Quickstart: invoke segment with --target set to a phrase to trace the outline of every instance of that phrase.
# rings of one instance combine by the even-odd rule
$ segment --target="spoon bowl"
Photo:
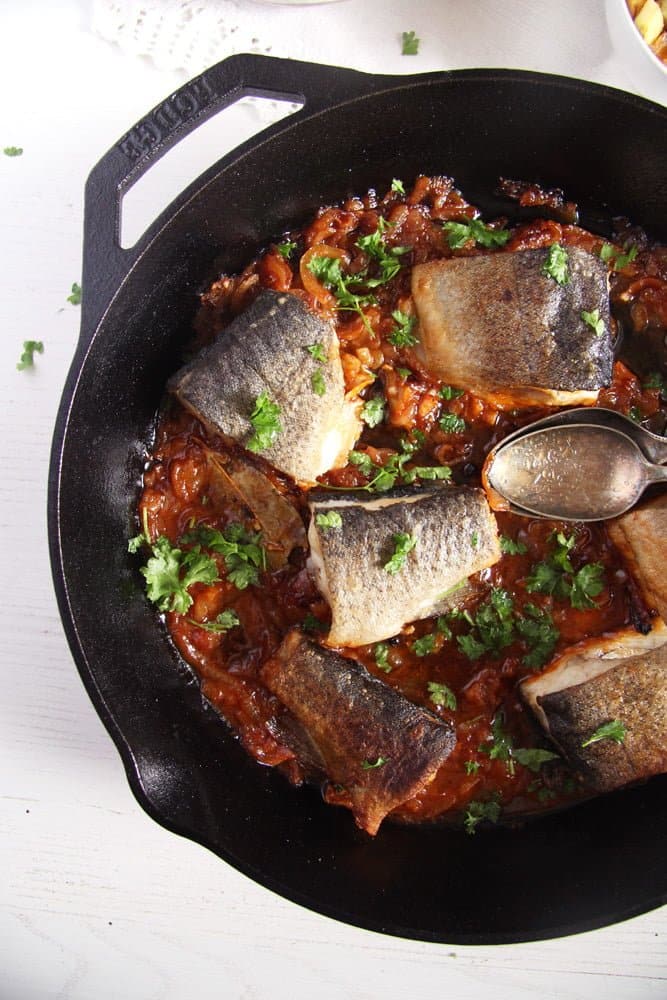
[[[488,485],[510,503],[512,509],[518,512],[561,520],[584,521],[602,520],[618,516],[632,507],[650,483],[667,480],[667,468],[650,462],[635,441],[619,430],[606,424],[560,422],[527,431],[503,443],[491,457],[486,473]]]

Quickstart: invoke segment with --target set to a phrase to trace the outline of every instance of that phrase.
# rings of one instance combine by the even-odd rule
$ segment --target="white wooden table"
[[[242,1000],[311,1000],[451,997],[464,1000],[490,995],[497,1000],[603,997],[607,1000],[656,1000],[667,997],[667,907],[613,927],[557,941],[498,947],[453,947],[403,941],[341,925],[272,895],[194,844],[168,833],[149,819],[131,796],[117,753],[92,708],[68,653],[52,593],[46,538],[46,478],[50,439],[59,397],[77,338],[80,310],[65,300],[80,273],[83,183],[91,166],[136,120],[183,81],[184,73],[162,70],[103,41],[90,31],[90,8],[81,0],[4,0],[0,6],[0,71],[3,97],[0,146],[23,146],[22,157],[0,157],[2,460],[0,481],[2,685],[0,704],[0,1000],[133,1000],[223,997]],[[256,50],[396,73],[495,64],[559,72],[633,89],[621,61],[613,55],[597,0],[477,2],[349,0],[339,5],[288,12],[238,1],[236,19],[262,17]],[[257,111],[241,107],[224,113],[225,123],[179,165],[156,172],[152,193],[134,198],[134,229],[188,180],[257,127]],[[43,340],[45,348],[32,371],[18,373],[15,366],[25,339]],[[401,57],[398,36],[411,28],[424,40],[419,57]],[[344,42],[350,25],[357,29],[351,47]]]

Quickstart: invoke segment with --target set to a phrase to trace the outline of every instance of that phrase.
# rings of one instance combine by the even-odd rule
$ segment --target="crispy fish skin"
[[[640,586],[647,604],[657,610],[663,620],[667,620],[667,576],[664,569],[667,564],[667,495],[662,495],[649,501],[608,523],[607,527],[610,538],[623,555],[630,570]]]
[[[566,652],[543,674],[525,680],[521,686],[522,694],[551,738],[571,764],[582,771],[589,785],[596,791],[605,792],[667,771],[667,628],[661,619],[656,619],[652,630],[645,636],[629,628],[610,636],[584,641]],[[602,725],[613,720],[621,721],[628,731],[621,745],[607,739],[582,747],[583,743]]]
[[[323,595],[331,606],[332,626],[325,643],[333,647],[365,645],[396,635],[406,623],[428,616],[451,588],[473,574],[494,564],[501,556],[496,522],[482,490],[466,487],[436,486],[428,489],[415,489],[410,496],[404,489],[371,500],[349,499],[310,500],[311,521],[308,533],[310,548],[309,566]],[[407,554],[403,567],[393,575],[384,568],[394,552],[393,534],[410,534],[417,544]],[[340,528],[318,527],[317,514],[337,511],[343,524]]]
[[[420,340],[417,350],[425,366],[440,379],[471,389],[480,396],[489,396],[512,403],[559,405],[594,402],[600,389],[611,382],[613,357],[610,321],[607,267],[602,261],[582,249],[568,247],[569,282],[563,286],[541,272],[549,250],[539,249],[443,259],[414,266],[412,274],[412,292],[419,318]],[[582,319],[582,311],[592,312],[597,309],[605,328],[600,336]]]
[[[210,427],[246,447],[253,433],[250,417],[258,396],[264,391],[280,408],[279,419],[283,429],[261,456],[302,484],[313,484],[319,475],[345,462],[361,431],[360,404],[346,400],[338,339],[332,324],[317,317],[295,296],[264,290],[244,313],[239,316],[208,346],[170,380],[169,387],[183,405]],[[321,343],[326,360],[324,364],[312,357],[306,348]],[[313,377],[323,383],[323,395],[315,391]]]
[[[262,679],[271,692],[285,705],[304,733],[295,740],[295,751],[302,751],[304,738],[312,745],[311,761],[316,760],[325,776],[348,790],[353,815],[358,826],[374,836],[387,814],[418,793],[432,780],[438,769],[454,748],[456,736],[452,727],[410,702],[383,682],[371,676],[361,664],[320,647],[295,630],[289,633],[273,658],[262,668]],[[284,741],[294,740],[293,728],[286,727],[282,734]]]

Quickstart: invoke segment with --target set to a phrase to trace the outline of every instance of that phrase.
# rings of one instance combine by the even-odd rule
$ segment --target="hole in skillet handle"
[[[344,100],[371,93],[385,85],[386,77],[375,77],[350,70],[255,55],[235,55],[213,66],[169,96],[134,126],[113,146],[92,170],[86,185],[84,230],[82,328],[80,350],[84,350],[108,304],[160,227],[161,215],[139,236],[139,231],[155,209],[154,194],[162,191],[161,208],[169,207],[170,216],[186,205],[191,193],[186,187],[171,204],[164,202],[163,178],[179,178],[185,166],[198,168],[198,157],[203,150],[213,155],[213,164],[198,177],[199,184],[220,167],[219,128],[237,128],[241,116],[247,113],[242,106],[227,126],[225,115],[220,126],[215,125],[170,164],[154,184],[152,167],[170,150],[227,108],[248,98],[264,98],[277,103],[278,119],[264,131],[267,138],[281,128],[280,120],[290,112],[296,117],[315,114]],[[148,185],[140,187],[131,198],[126,198],[150,167],[152,192],[147,204]],[[237,135],[224,141],[224,152],[233,144],[235,156],[245,147]],[[124,200],[128,225],[121,240],[121,206]]]

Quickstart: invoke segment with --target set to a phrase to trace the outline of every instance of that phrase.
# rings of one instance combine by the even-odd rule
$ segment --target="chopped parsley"
[[[611,740],[619,745],[624,742],[627,732],[627,728],[622,721],[614,719],[598,727],[586,740],[582,742],[581,747],[585,748],[597,742],[604,740]]]
[[[527,546],[522,542],[513,540],[507,536],[501,534],[500,539],[500,549],[503,554],[516,555],[522,555],[527,553]]]
[[[370,427],[374,427],[380,424],[384,420],[385,412],[385,402],[381,396],[373,396],[364,403],[361,412],[361,419]]]
[[[468,760],[463,764],[467,775],[472,775],[477,774],[480,768],[480,763],[476,761],[472,760]]]
[[[535,773],[539,773],[542,764],[551,760],[558,759],[559,755],[551,751],[540,748],[515,748],[512,752],[514,757],[518,763]]]
[[[365,452],[354,450],[348,453],[348,462],[357,467],[362,474],[370,478],[378,468],[373,462],[369,455]]]
[[[313,373],[311,377],[311,386],[316,395],[320,396],[324,396],[326,392],[326,385],[323,372],[319,369]]]
[[[417,55],[419,50],[420,38],[416,36],[415,30],[402,32],[402,44],[401,55]]]
[[[378,768],[382,766],[388,762],[388,759],[381,756],[378,756],[375,762],[367,760],[362,761],[361,766],[363,770],[369,770]]]
[[[305,617],[302,623],[302,627],[306,630],[312,632],[326,632],[328,627],[328,626],[315,616],[312,612],[308,612]]]
[[[472,548],[477,548],[479,543],[479,535],[477,531],[474,531],[471,535],[470,541]]]
[[[450,480],[453,472],[449,466],[416,466],[411,469],[406,471],[403,476],[404,483],[413,483],[417,477],[424,480]]]
[[[524,605],[523,610],[527,617],[517,617],[516,622],[517,631],[528,647],[529,651],[522,659],[523,664],[531,668],[538,668],[544,665],[551,657],[559,637],[559,633],[550,614],[531,603]]]
[[[292,253],[297,248],[297,242],[286,240],[276,245],[276,249],[281,256],[285,259],[289,259]]]
[[[128,540],[127,551],[131,554],[136,554],[144,544],[148,544],[148,540],[145,534],[142,532],[135,536],[134,536]]]
[[[407,380],[412,374],[412,372],[410,369],[402,367],[397,367],[396,370],[399,375],[403,380]]]
[[[447,413],[440,417],[438,423],[441,430],[446,433],[461,433],[465,431],[466,427],[466,423],[461,417],[451,413]]]
[[[499,803],[495,798],[487,801],[475,800],[470,801],[464,815],[464,828],[467,834],[473,835],[476,831],[478,825],[482,820],[487,820],[493,823],[497,823],[501,813],[501,807]]]
[[[256,399],[249,419],[254,431],[246,445],[247,449],[256,453],[269,449],[283,429],[279,420],[280,406],[272,401],[264,390]]]
[[[637,406],[631,406],[628,411],[628,415],[630,419],[637,423],[641,422],[643,418],[641,409]]]
[[[589,563],[575,573],[569,554],[575,543],[575,535],[567,536],[562,532],[556,532],[553,537],[556,544],[555,551],[544,561],[537,563],[526,581],[526,589],[530,592],[546,593],[557,599],[564,600],[569,598],[571,606],[579,610],[595,607],[592,598],[597,596],[604,590],[604,566],[600,563]]]
[[[479,752],[486,754],[493,760],[500,760],[506,762],[509,775],[514,775],[515,771],[512,740],[504,727],[504,717],[501,711],[494,718],[491,725],[491,741],[481,744],[478,748]]]
[[[28,340],[23,342],[23,350],[19,361],[16,366],[17,370],[21,371],[34,366],[34,353],[42,354],[44,351],[43,341]]]
[[[392,312],[392,318],[396,325],[393,331],[387,336],[390,343],[399,348],[406,347],[411,347],[418,343],[418,338],[413,332],[417,322],[416,318],[397,309]]]
[[[375,298],[372,294],[354,293],[349,286],[360,281],[360,275],[350,277],[343,275],[339,258],[322,256],[315,256],[309,262],[307,266],[316,279],[333,293],[337,301],[337,308],[346,311],[355,311],[365,320],[362,307],[368,305],[377,303]]]
[[[497,588],[493,588],[487,601],[481,604],[474,616],[474,630],[476,634],[471,633],[457,637],[457,643],[464,654],[471,660],[477,659],[486,652],[496,656],[504,648],[510,645],[514,640],[513,602],[507,591]]]
[[[320,341],[311,345],[307,345],[306,349],[311,356],[318,362],[324,364],[327,362],[327,358],[324,346]]]
[[[259,580],[259,571],[266,568],[266,554],[261,542],[261,534],[248,533],[241,524],[233,523],[227,526],[224,532],[204,525],[185,535],[182,540],[188,542],[196,541],[205,548],[222,556],[225,562],[227,579],[239,590],[245,589],[251,584],[257,584]]]
[[[437,632],[443,635],[447,639],[452,639],[453,637],[451,630],[448,624],[446,616],[442,615],[437,618],[436,624],[436,628]]]
[[[455,388],[449,385],[442,385],[439,391],[440,398],[448,401],[454,399],[458,398],[464,394],[464,389]]]
[[[399,246],[387,247],[384,239],[384,235],[389,225],[384,218],[379,217],[377,229],[373,233],[359,238],[356,242],[356,246],[367,254],[376,264],[380,272],[377,277],[369,278],[364,273],[363,280],[367,288],[374,288],[387,283],[397,275],[401,266],[400,257],[409,251],[408,247]]]
[[[342,527],[342,518],[339,512],[333,510],[326,513],[316,513],[315,518],[315,522],[317,526],[325,530],[330,529],[338,529]]]
[[[392,488],[399,479],[406,483],[413,483],[417,477],[427,479],[449,479],[452,471],[446,466],[434,467],[417,467],[409,470],[405,468],[406,463],[411,459],[420,446],[421,442],[412,442],[404,438],[400,444],[401,452],[389,456],[383,466],[377,466],[366,452],[354,450],[348,454],[348,462],[356,466],[363,475],[370,479],[369,483],[362,487],[356,488],[370,492],[384,492]]]
[[[604,243],[599,254],[601,260],[606,263],[613,262],[613,267],[614,271],[620,271],[637,258],[638,250],[637,245],[632,245],[625,253],[616,247],[609,243]]]
[[[509,230],[490,227],[478,219],[470,219],[463,223],[451,222],[444,222],[443,227],[447,235],[448,242],[450,249],[461,249],[471,241],[488,248],[504,246],[508,241],[511,234]]]
[[[378,668],[386,673],[391,672],[392,668],[388,660],[389,647],[387,643],[379,642],[374,647],[373,653],[375,662]]]
[[[563,286],[569,283],[568,255],[566,250],[558,243],[554,243],[548,249],[547,256],[540,272],[545,276],[550,277],[558,284]]]
[[[436,643],[435,635],[431,633],[428,633],[423,636],[412,643],[410,647],[411,649],[417,656],[422,657],[426,656],[434,652]]]
[[[659,390],[664,395],[667,390],[667,384],[662,375],[658,372],[651,372],[644,380],[642,384],[642,390]]]
[[[397,532],[399,533],[393,533],[392,538],[394,549],[392,556],[383,566],[384,570],[393,575],[397,574],[403,567],[410,551],[415,548],[417,541],[410,533]]]
[[[196,582],[210,584],[219,581],[218,569],[215,560],[204,553],[198,545],[186,552],[172,545],[166,536],[160,536],[151,547],[151,555],[146,564],[140,571],[145,578],[148,598],[155,603],[160,611],[173,611],[183,615],[194,602],[187,589]]]
[[[442,706],[453,711],[457,709],[457,700],[453,691],[446,684],[430,681],[427,686],[431,702],[437,706]]]
[[[598,308],[591,311],[582,310],[580,315],[582,320],[593,330],[596,336],[601,336],[604,332],[605,327]]]
[[[406,193],[404,185],[402,181],[398,179],[394,178],[391,184],[391,191],[399,194],[405,196]]]
[[[4,155],[10,157],[17,157],[23,155],[23,148],[15,146],[8,146],[3,149]]]
[[[73,305],[77,305],[81,304],[82,298],[82,288],[78,283],[74,282],[71,287],[71,294],[67,297],[67,301]]]
[[[199,628],[212,633],[218,634],[223,633],[236,626],[240,625],[240,621],[236,613],[232,609],[227,609],[219,614],[212,622],[199,622],[191,618],[186,619],[189,623]]]

